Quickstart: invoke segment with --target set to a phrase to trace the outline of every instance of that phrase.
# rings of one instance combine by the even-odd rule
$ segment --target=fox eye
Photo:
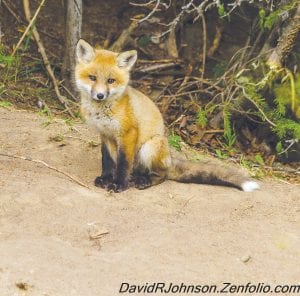
[[[112,78],[110,78],[106,81],[110,84],[111,84],[115,82],[116,80]]]
[[[96,81],[96,76],[93,75],[89,75],[89,79],[92,81]]]

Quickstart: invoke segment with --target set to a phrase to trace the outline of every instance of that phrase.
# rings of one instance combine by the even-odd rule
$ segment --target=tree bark
[[[282,67],[282,63],[287,56],[289,55],[293,48],[300,30],[300,4],[298,4],[298,6],[294,15],[291,19],[287,26],[284,29],[280,38],[279,39],[276,47],[272,52],[268,60],[268,63],[271,68],[280,68]]]
[[[62,75],[68,88],[75,94],[77,93],[75,86],[75,63],[76,57],[75,53],[76,45],[78,41],[81,37],[82,17],[82,0],[65,0],[66,17],[65,30],[65,50],[62,71]]]

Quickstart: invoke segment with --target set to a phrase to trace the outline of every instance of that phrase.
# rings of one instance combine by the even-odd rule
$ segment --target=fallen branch
[[[202,22],[203,32],[203,41],[202,58],[201,80],[201,89],[203,86],[203,82],[202,82],[204,78],[206,62],[207,48],[207,29],[205,17],[204,13],[203,13],[201,18]]]
[[[33,162],[36,163],[41,164],[48,168],[57,172],[67,177],[74,182],[81,186],[86,188],[91,189],[90,187],[74,177],[67,173],[59,169],[52,166],[41,160],[31,159],[33,158],[23,156],[0,153],[0,156],[2,156],[10,158],[20,159]]]
[[[135,70],[138,72],[142,72],[143,73],[155,71],[161,70],[173,67],[179,65],[179,64],[175,62],[171,62],[169,63],[157,64],[148,66],[144,66]]]
[[[61,94],[59,90],[59,84],[55,77],[55,76],[50,65],[50,63],[46,53],[45,48],[40,38],[40,36],[36,28],[37,27],[32,25],[39,12],[39,11],[45,0],[42,0],[40,5],[33,18],[31,20],[31,14],[29,4],[29,0],[23,0],[23,4],[24,8],[25,16],[29,24],[22,37],[24,36],[26,31],[28,32],[29,28],[32,26],[32,31],[33,35],[38,47],[47,71],[52,81],[56,95],[61,104],[62,104],[70,115],[74,118],[76,118],[75,117],[74,113],[70,110],[66,101],[66,98],[62,95]]]
[[[23,34],[21,38],[14,49],[12,53],[12,56],[14,56],[16,52],[22,43],[25,37],[33,25],[43,5],[45,1],[46,0],[42,0],[34,15],[32,19],[30,21],[30,15],[28,18],[26,17],[29,23]],[[24,10],[25,8],[25,0],[24,1]],[[29,5],[28,2],[27,5]]]
[[[124,30],[115,42],[111,45],[109,49],[117,52],[121,51],[128,41],[130,36],[135,29],[137,28],[138,24],[137,20],[133,20],[127,29]]]
[[[156,1],[154,0],[150,0],[149,2],[145,3],[138,3],[130,2],[131,5],[141,7],[146,7]]]

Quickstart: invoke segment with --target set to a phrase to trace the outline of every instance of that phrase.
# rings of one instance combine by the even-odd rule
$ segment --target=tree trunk
[[[65,28],[65,49],[63,65],[62,70],[62,75],[68,88],[75,94],[77,93],[74,83],[75,75],[74,77],[75,71],[75,62],[76,58],[75,53],[76,44],[81,37],[82,17],[82,0],[65,0],[66,19]]]
[[[287,56],[289,55],[293,48],[300,30],[300,4],[298,4],[298,6],[294,15],[291,19],[287,26],[284,28],[281,36],[279,39],[276,47],[272,52],[268,60],[268,63],[271,68],[278,68],[282,67],[282,63]]]

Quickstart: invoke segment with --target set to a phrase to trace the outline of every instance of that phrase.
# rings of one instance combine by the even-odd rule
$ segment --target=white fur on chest
[[[97,109],[88,102],[83,101],[82,104],[82,108],[84,112],[85,116],[85,118],[88,124],[96,128],[100,133],[101,134],[110,137],[114,136],[119,133],[120,127],[120,123],[115,119],[110,116],[110,111],[108,107],[99,108]]]
[[[118,121],[107,116],[103,114],[99,113],[99,115],[94,115],[88,116],[87,120],[88,124],[89,124],[97,128],[101,134],[104,134],[111,137],[119,133],[120,125]]]

